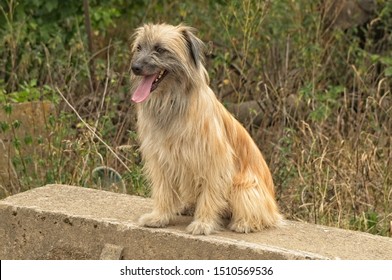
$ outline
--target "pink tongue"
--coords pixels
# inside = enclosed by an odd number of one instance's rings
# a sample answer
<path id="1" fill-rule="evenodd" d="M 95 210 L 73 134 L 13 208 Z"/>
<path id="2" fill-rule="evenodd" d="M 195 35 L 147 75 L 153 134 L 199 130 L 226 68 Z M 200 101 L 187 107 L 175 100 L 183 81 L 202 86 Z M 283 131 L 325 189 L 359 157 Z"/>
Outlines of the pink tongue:
<path id="1" fill-rule="evenodd" d="M 135 103 L 139 103 L 144 101 L 149 96 L 151 89 L 152 84 L 158 75 L 159 74 L 153 74 L 155 75 L 144 76 L 140 84 L 133 94 L 132 99 Z"/>

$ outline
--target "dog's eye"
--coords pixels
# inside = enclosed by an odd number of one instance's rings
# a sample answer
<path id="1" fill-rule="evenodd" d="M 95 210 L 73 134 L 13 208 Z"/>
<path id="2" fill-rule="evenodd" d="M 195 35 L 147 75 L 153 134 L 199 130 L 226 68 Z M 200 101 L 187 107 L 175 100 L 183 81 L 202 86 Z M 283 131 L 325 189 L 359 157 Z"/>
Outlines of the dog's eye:
<path id="1" fill-rule="evenodd" d="M 138 44 L 136 48 L 137 51 L 141 51 L 142 48 L 140 44 Z"/>
<path id="2" fill-rule="evenodd" d="M 166 51 L 165 50 L 165 49 L 159 46 L 156 46 L 155 49 L 156 52 L 160 54 L 161 54 Z"/>

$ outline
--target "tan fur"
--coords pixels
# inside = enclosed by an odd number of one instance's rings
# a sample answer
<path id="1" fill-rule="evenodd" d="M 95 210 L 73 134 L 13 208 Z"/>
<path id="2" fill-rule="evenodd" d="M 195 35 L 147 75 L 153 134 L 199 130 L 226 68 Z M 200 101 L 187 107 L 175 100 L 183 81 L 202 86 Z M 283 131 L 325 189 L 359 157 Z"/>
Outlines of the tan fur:
<path id="1" fill-rule="evenodd" d="M 138 86 L 143 75 L 149 75 L 165 69 L 168 73 L 144 102 L 137 104 L 138 120 L 138 133 L 141 143 L 140 149 L 143 157 L 145 174 L 151 183 L 154 208 L 151 213 L 143 215 L 139 221 L 141 225 L 151 227 L 166 227 L 183 208 L 195 207 L 194 220 L 187 228 L 188 232 L 194 234 L 209 234 L 222 228 L 222 216 L 231 214 L 230 230 L 246 233 L 277 225 L 282 220 L 274 197 L 274 188 L 271 174 L 262 155 L 246 130 L 230 114 L 218 100 L 208 85 L 208 76 L 203 64 L 203 44 L 193 33 L 193 29 L 185 26 L 155 25 L 149 24 L 137 29 L 133 45 L 134 54 L 132 64 L 142 67 L 141 73 L 132 76 L 134 87 Z M 161 53 L 157 53 L 157 45 L 165 50 Z"/>

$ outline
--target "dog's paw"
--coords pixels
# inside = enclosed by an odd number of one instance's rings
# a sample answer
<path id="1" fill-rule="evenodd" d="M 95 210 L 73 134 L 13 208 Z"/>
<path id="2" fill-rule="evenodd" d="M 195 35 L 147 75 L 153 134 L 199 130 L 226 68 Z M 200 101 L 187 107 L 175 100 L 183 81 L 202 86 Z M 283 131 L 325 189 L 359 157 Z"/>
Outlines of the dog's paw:
<path id="1" fill-rule="evenodd" d="M 240 222 L 231 223 L 229 226 L 229 229 L 236 232 L 241 233 L 248 233 L 258 231 L 258 230 L 252 227 L 247 223 L 242 221 L 238 221 Z"/>
<path id="2" fill-rule="evenodd" d="M 139 218 L 139 224 L 142 226 L 148 227 L 159 228 L 166 227 L 169 223 L 169 219 L 156 214 L 157 213 L 150 213 L 144 215 Z"/>
<path id="3" fill-rule="evenodd" d="M 186 228 L 187 232 L 192 234 L 195 235 L 208 235 L 218 230 L 216 223 L 212 222 L 213 223 L 209 222 L 194 221 Z"/>

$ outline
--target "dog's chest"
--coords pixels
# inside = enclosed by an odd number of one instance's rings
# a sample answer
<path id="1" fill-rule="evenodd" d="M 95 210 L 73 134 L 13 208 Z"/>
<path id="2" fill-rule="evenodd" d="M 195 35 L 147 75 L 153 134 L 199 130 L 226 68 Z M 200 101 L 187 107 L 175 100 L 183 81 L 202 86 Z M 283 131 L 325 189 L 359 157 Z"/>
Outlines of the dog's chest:
<path id="1" fill-rule="evenodd" d="M 153 126 L 151 123 L 144 123 L 139 126 L 139 133 L 141 144 L 141 150 L 144 155 L 154 155 L 166 166 L 172 166 L 177 169 L 182 168 L 198 169 L 201 164 L 211 156 L 208 146 L 207 139 L 201 135 L 197 121 L 192 123 L 191 125 L 184 119 L 179 118 L 179 119 L 174 120 L 168 125 L 161 127 L 157 121 Z"/>

